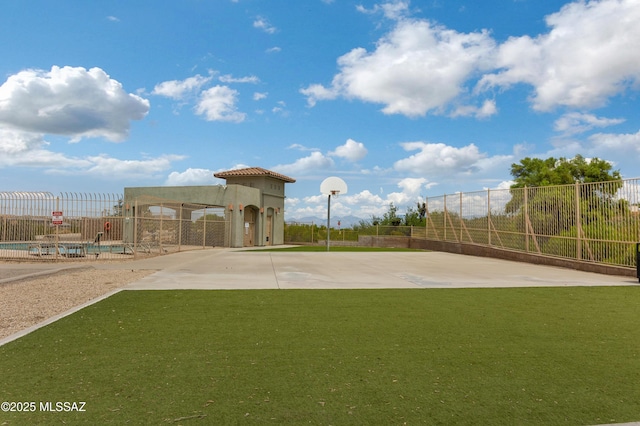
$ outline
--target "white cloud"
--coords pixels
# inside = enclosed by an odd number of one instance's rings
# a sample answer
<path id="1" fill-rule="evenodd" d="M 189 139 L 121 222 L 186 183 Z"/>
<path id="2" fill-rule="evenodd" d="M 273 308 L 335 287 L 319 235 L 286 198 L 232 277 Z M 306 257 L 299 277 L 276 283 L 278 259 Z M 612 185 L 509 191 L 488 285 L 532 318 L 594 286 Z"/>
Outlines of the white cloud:
<path id="1" fill-rule="evenodd" d="M 307 96 L 308 104 L 312 106 L 318 101 L 333 99 L 339 96 L 359 99 L 363 101 L 384 104 L 382 111 L 386 114 L 403 114 L 410 117 L 423 116 L 429 112 L 439 113 L 450 103 L 463 93 L 465 82 L 481 70 L 490 69 L 495 44 L 487 31 L 462 33 L 422 20 L 404 20 L 399 21 L 394 29 L 378 42 L 375 51 L 369 52 L 363 48 L 357 48 L 339 58 L 340 73 L 335 76 L 330 87 L 313 84 L 300 91 Z"/>
<path id="2" fill-rule="evenodd" d="M 498 109 L 494 100 L 482 99 L 488 89 L 497 87 L 503 89 L 522 83 L 533 86 L 531 100 L 534 110 L 548 111 L 560 106 L 583 110 L 603 106 L 612 97 L 640 88 L 640 63 L 632 52 L 640 51 L 640 3 L 636 0 L 594 0 L 569 2 L 557 12 L 545 18 L 550 31 L 540 35 L 512 37 L 499 46 L 487 31 L 461 33 L 429 21 L 408 18 L 408 1 L 385 2 L 368 9 L 359 5 L 358 10 L 364 13 L 382 13 L 397 21 L 394 28 L 377 42 L 375 49 L 355 48 L 338 59 L 339 72 L 329 85 L 311 84 L 299 91 L 306 96 L 309 107 L 320 101 L 344 98 L 382 104 L 384 114 L 402 114 L 410 117 L 423 116 L 429 113 L 484 118 L 496 114 Z M 475 101 L 465 100 L 473 95 Z"/>
<path id="3" fill-rule="evenodd" d="M 245 120 L 247 114 L 237 111 L 236 103 L 238 92 L 226 86 L 221 86 L 217 85 L 202 92 L 195 110 L 198 115 L 203 115 L 207 121 L 218 121 L 241 122 Z"/>
<path id="4" fill-rule="evenodd" d="M 227 171 L 232 170 L 237 170 L 251 167 L 253 166 L 246 164 L 242 163 L 238 163 L 229 168 L 222 168 L 214 171 L 215 173 Z"/>
<path id="5" fill-rule="evenodd" d="M 594 150 L 609 154 L 613 151 L 617 151 L 623 153 L 632 153 L 636 155 L 640 154 L 640 131 L 636 132 L 638 133 L 626 134 L 596 133 L 588 138 L 592 145 Z M 640 158 L 636 157 L 630 159 L 636 164 Z"/>
<path id="6" fill-rule="evenodd" d="M 158 177 L 158 173 L 169 169 L 172 162 L 181 160 L 186 157 L 179 155 L 163 155 L 158 157 L 139 160 L 125 160 L 114 158 L 104 154 L 95 156 L 74 157 L 46 149 L 50 144 L 39 134 L 0 129 L 0 167 L 18 167 L 39 168 L 50 174 L 80 176 L 90 176 L 112 181 L 123 179 Z"/>
<path id="7" fill-rule="evenodd" d="M 331 100 L 336 99 L 339 95 L 339 90 L 332 88 L 326 88 L 319 84 L 313 84 L 299 91 L 304 95 L 307 96 L 307 101 L 308 105 L 312 107 L 316 105 L 317 101 L 326 100 Z"/>
<path id="8" fill-rule="evenodd" d="M 3 129 L 0 129 L 0 167 L 22 167 L 45 168 L 53 167 L 62 168 L 83 168 L 92 165 L 89 161 L 82 159 L 68 157 L 62 154 L 53 152 L 45 148 L 50 144 L 44 139 L 42 134 Z"/>
<path id="9" fill-rule="evenodd" d="M 268 20 L 266 18 L 258 16 L 254 21 L 253 24 L 254 28 L 260 29 L 265 32 L 269 34 L 273 34 L 277 32 L 277 28 L 270 24 Z"/>
<path id="10" fill-rule="evenodd" d="M 321 170 L 333 167 L 334 164 L 332 159 L 319 152 L 312 152 L 309 156 L 298 159 L 294 163 L 274 166 L 273 170 L 287 175 L 304 174 L 314 171 Z"/>
<path id="11" fill-rule="evenodd" d="M 496 185 L 494 189 L 503 190 L 507 190 L 516 182 L 512 180 L 508 180 L 510 181 L 502 181 L 497 185 Z M 484 190 L 490 189 L 485 187 Z"/>
<path id="12" fill-rule="evenodd" d="M 304 197 L 303 200 L 306 203 L 316 204 L 321 203 L 326 203 L 327 201 L 327 195 L 317 194 L 316 195 Z"/>
<path id="13" fill-rule="evenodd" d="M 361 5 L 357 5 L 356 8 L 359 12 L 367 14 L 373 14 L 382 13 L 385 17 L 389 19 L 396 20 L 404 17 L 408 15 L 409 11 L 409 0 L 396 0 L 388 2 L 374 5 L 372 9 L 367 9 Z"/>
<path id="14" fill-rule="evenodd" d="M 515 159 L 514 154 L 489 156 L 485 153 L 481 152 L 475 144 L 470 144 L 459 148 L 439 143 L 410 142 L 400 144 L 407 151 L 419 151 L 406 158 L 394 162 L 394 170 L 408 174 L 412 176 L 429 179 L 423 186 L 424 189 L 429 189 L 444 182 L 452 184 L 459 188 L 466 186 L 493 185 L 496 181 L 495 176 L 503 176 L 508 173 L 509 166 Z M 407 194 L 408 192 L 405 188 L 402 193 Z"/>
<path id="15" fill-rule="evenodd" d="M 300 204 L 301 200 L 299 198 L 293 197 L 286 197 L 284 201 L 285 202 L 285 206 L 288 210 L 288 208 L 292 208 Z"/>
<path id="16" fill-rule="evenodd" d="M 228 74 L 227 75 L 223 75 L 219 77 L 219 81 L 226 83 L 245 83 L 256 84 L 260 82 L 259 78 L 255 76 L 239 77 L 233 77 L 232 75 Z"/>
<path id="17" fill-rule="evenodd" d="M 422 189 L 426 189 L 426 185 L 429 181 L 425 178 L 406 178 L 399 181 L 398 186 L 406 193 L 412 195 L 419 195 Z"/>
<path id="18" fill-rule="evenodd" d="M 295 143 L 288 146 L 287 149 L 293 149 L 301 151 L 319 151 L 319 149 L 318 148 L 308 147 L 305 146 L 297 143 Z"/>
<path id="19" fill-rule="evenodd" d="M 277 104 L 278 106 L 273 107 L 271 111 L 272 113 L 281 115 L 281 116 L 285 117 L 289 115 L 289 111 L 287 110 L 286 109 L 286 102 L 282 101 L 278 101 Z"/>
<path id="20" fill-rule="evenodd" d="M 131 120 L 142 120 L 150 109 L 149 101 L 136 95 L 125 92 L 119 82 L 112 79 L 100 68 L 87 69 L 80 67 L 61 67 L 53 66 L 50 71 L 36 70 L 25 70 L 11 76 L 0 87 L 0 125 L 10 129 L 41 134 L 53 134 L 71 136 L 75 142 L 84 137 L 103 137 L 111 141 L 120 142 L 128 137 Z"/>
<path id="21" fill-rule="evenodd" d="M 461 148 L 452 147 L 441 143 L 407 142 L 400 145 L 407 151 L 412 151 L 419 150 L 418 154 L 414 154 L 407 158 L 399 160 L 394 163 L 394 169 L 398 171 L 405 171 L 420 175 L 432 175 L 442 173 L 453 173 L 464 172 L 475 169 L 479 161 L 485 158 L 485 154 L 480 153 L 476 145 L 471 144 Z"/>
<path id="22" fill-rule="evenodd" d="M 544 111 L 550 110 L 558 106 L 566 106 L 574 108 L 589 108 L 605 105 L 609 97 L 622 93 L 630 87 L 637 87 L 640 82 L 640 63 L 632 52 L 640 52 L 640 3 L 636 0 L 602 0 L 598 1 L 580 1 L 567 4 L 558 12 L 546 17 L 546 23 L 551 28 L 549 33 L 533 38 L 526 36 L 511 38 L 500 46 L 496 67 L 503 70 L 483 77 L 477 88 L 482 89 L 496 86 L 507 87 L 519 83 L 526 83 L 535 87 L 532 99 L 534 109 Z"/>
<path id="23" fill-rule="evenodd" d="M 268 95 L 268 92 L 255 92 L 253 95 L 253 100 L 257 101 L 259 100 L 266 99 Z"/>
<path id="24" fill-rule="evenodd" d="M 295 208 L 297 203 L 289 206 L 290 207 L 287 211 L 287 217 L 298 218 L 313 216 L 317 218 L 326 218 L 327 214 L 327 195 L 316 195 L 303 198 L 304 206 L 299 208 Z M 352 207 L 350 206 L 349 197 L 345 196 L 340 196 L 338 197 L 332 197 L 331 204 L 331 209 L 332 217 L 343 216 L 352 214 Z M 332 226 L 337 226 L 337 223 L 332 222 Z"/>
<path id="25" fill-rule="evenodd" d="M 203 90 L 203 87 L 213 79 L 215 72 L 211 70 L 209 76 L 205 77 L 198 75 L 182 80 L 171 80 L 156 85 L 152 94 L 164 96 L 177 100 L 183 100 L 192 96 L 197 96 L 197 101 L 194 109 L 196 114 L 203 116 L 208 121 L 225 121 L 238 123 L 245 120 L 246 114 L 238 111 L 236 105 L 239 92 L 227 86 L 219 85 Z M 260 80 L 255 76 L 236 78 L 230 75 L 219 76 L 220 81 L 231 83 L 256 83 Z M 255 93 L 254 100 L 262 99 L 266 94 Z"/>
<path id="26" fill-rule="evenodd" d="M 347 195 L 340 197 L 346 204 L 359 206 L 368 204 L 379 205 L 384 204 L 384 200 L 380 196 L 373 194 L 368 190 L 365 190 L 353 195 Z"/>
<path id="27" fill-rule="evenodd" d="M 175 100 L 181 100 L 186 96 L 200 91 L 201 88 L 213 78 L 212 75 L 205 77 L 198 74 L 192 77 L 190 77 L 184 80 L 174 80 L 162 82 L 154 87 L 152 94 L 159 95 L 171 98 Z"/>
<path id="28" fill-rule="evenodd" d="M 515 158 L 514 154 L 510 154 L 508 155 L 504 155 L 484 156 L 477 161 L 474 167 L 467 170 L 468 173 L 477 172 L 481 172 L 485 175 L 500 176 L 508 172 L 510 168 L 510 164 L 514 162 Z M 514 153 L 517 148 L 518 147 L 514 147 Z"/>
<path id="29" fill-rule="evenodd" d="M 397 185 L 401 190 L 400 192 L 393 192 L 387 195 L 385 205 L 389 205 L 391 203 L 398 207 L 414 206 L 416 202 L 424 199 L 422 192 L 423 189 L 428 189 L 429 185 L 429 181 L 425 178 L 405 178 L 400 180 Z"/>
<path id="30" fill-rule="evenodd" d="M 361 160 L 366 156 L 368 152 L 363 143 L 354 141 L 353 139 L 348 139 L 345 144 L 336 148 L 335 151 L 330 152 L 329 155 L 344 158 L 353 162 Z"/>
<path id="31" fill-rule="evenodd" d="M 218 179 L 213 177 L 214 171 L 208 169 L 194 168 L 189 168 L 183 172 L 174 172 L 170 173 L 165 183 L 166 185 L 173 186 L 201 185 L 210 184 Z"/>
<path id="32" fill-rule="evenodd" d="M 39 149 L 49 144 L 43 139 L 43 135 L 34 133 L 24 132 L 0 128 L 0 154 L 0 158 L 2 158 L 6 161 L 10 157 L 32 152 Z"/>
<path id="33" fill-rule="evenodd" d="M 386 199 L 387 203 L 386 204 L 387 206 L 392 203 L 397 207 L 401 207 L 414 202 L 414 197 L 402 192 L 395 192 L 388 194 Z M 385 213 L 386 211 L 389 209 L 385 209 Z"/>
<path id="34" fill-rule="evenodd" d="M 476 118 L 486 118 L 496 114 L 498 112 L 495 100 L 486 100 L 481 107 L 478 107 L 470 105 L 465 106 L 461 106 L 455 109 L 451 114 L 452 117 L 462 116 L 466 117 L 468 116 L 472 116 Z"/>
<path id="35" fill-rule="evenodd" d="M 127 179 L 136 178 L 149 178 L 169 169 L 172 162 L 184 159 L 186 157 L 179 155 L 163 155 L 158 157 L 140 160 L 123 160 L 111 157 L 107 155 L 101 155 L 87 157 L 86 159 L 91 162 L 91 166 L 79 172 L 86 174 L 108 178 L 119 177 L 119 178 L 126 177 Z M 76 174 L 71 170 L 58 170 L 58 174 Z"/>
<path id="36" fill-rule="evenodd" d="M 43 149 L 37 149 L 30 151 L 28 155 L 12 156 L 0 159 L 0 166 L 19 167 L 35 168 L 42 169 L 47 173 L 71 174 L 72 173 L 84 175 L 87 168 L 94 164 L 85 158 L 78 158 L 70 157 L 64 154 Z"/>
<path id="37" fill-rule="evenodd" d="M 606 127 L 623 123 L 626 119 L 617 119 L 598 117 L 592 114 L 574 112 L 563 114 L 554 124 L 554 130 L 562 133 L 568 135 L 583 133 L 592 129 Z"/>

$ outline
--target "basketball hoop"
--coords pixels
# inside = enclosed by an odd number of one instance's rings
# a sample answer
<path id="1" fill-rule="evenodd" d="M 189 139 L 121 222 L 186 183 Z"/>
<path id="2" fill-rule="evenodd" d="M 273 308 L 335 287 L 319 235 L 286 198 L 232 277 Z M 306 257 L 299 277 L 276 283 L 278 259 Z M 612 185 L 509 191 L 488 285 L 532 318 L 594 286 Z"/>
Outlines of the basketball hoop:
<path id="1" fill-rule="evenodd" d="M 327 195 L 328 200 L 327 219 L 327 238 L 326 242 L 327 248 L 328 252 L 330 248 L 330 208 L 331 200 L 332 196 L 337 198 L 340 193 L 346 194 L 347 190 L 347 185 L 341 178 L 337 177 L 327 177 L 321 184 L 320 189 L 323 195 Z"/>

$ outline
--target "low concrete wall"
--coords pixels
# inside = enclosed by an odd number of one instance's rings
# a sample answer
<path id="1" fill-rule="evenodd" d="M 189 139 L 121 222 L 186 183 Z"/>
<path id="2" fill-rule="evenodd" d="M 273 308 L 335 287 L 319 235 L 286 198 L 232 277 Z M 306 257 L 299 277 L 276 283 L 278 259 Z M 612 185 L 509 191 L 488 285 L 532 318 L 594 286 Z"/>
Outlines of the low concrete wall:
<path id="1" fill-rule="evenodd" d="M 332 246 L 347 247 L 360 247 L 361 245 L 359 241 L 350 241 L 334 240 L 330 240 L 330 247 Z M 318 240 L 317 243 L 311 244 L 312 245 L 317 245 L 326 246 L 326 240 Z"/>
<path id="2" fill-rule="evenodd" d="M 404 236 L 358 236 L 358 245 L 364 247 L 376 247 L 399 248 L 410 248 L 410 242 L 412 238 Z"/>
<path id="3" fill-rule="evenodd" d="M 417 238 L 395 236 L 391 237 L 361 236 L 359 242 L 361 246 L 372 247 L 410 248 L 446 252 L 458 254 L 493 258 L 559 267 L 603 274 L 636 277 L 636 269 L 610 265 L 605 265 L 582 261 L 541 255 L 472 244 L 430 240 Z"/>

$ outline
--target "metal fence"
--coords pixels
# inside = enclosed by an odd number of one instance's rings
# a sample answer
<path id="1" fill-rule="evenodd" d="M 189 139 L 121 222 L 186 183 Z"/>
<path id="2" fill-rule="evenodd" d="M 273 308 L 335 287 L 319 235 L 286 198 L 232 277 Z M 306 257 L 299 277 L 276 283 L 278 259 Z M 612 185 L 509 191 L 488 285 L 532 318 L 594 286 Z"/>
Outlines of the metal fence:
<path id="1" fill-rule="evenodd" d="M 343 245 L 356 246 L 361 242 L 360 237 L 364 236 L 387 237 L 411 237 L 424 238 L 426 234 L 424 226 L 399 226 L 372 225 L 363 227 L 360 226 L 355 229 L 349 228 L 331 228 L 330 241 L 337 245 Z M 326 224 L 319 225 L 314 222 L 296 222 L 293 221 L 285 223 L 284 232 L 284 240 L 285 244 L 326 244 L 327 232 Z"/>
<path id="2" fill-rule="evenodd" d="M 216 246 L 229 247 L 230 227 L 223 208 L 164 200 L 129 200 L 125 203 L 121 195 L 113 194 L 62 193 L 57 196 L 48 192 L 0 192 L 0 259 L 58 260 L 100 260 L 129 258 L 133 256 L 167 253 L 190 249 Z"/>
<path id="3" fill-rule="evenodd" d="M 427 198 L 427 220 L 424 238 L 436 240 L 469 243 L 604 264 L 633 267 L 636 260 L 635 245 L 640 239 L 640 179 L 622 181 L 590 183 L 560 186 L 517 188 L 453 194 Z"/>
<path id="4" fill-rule="evenodd" d="M 226 219 L 224 207 L 177 202 L 169 200 L 159 200 L 147 197 L 142 197 L 125 206 L 124 229 L 127 236 L 126 240 L 132 242 L 140 251 L 150 253 L 157 252 L 178 251 L 186 248 L 211 247 L 230 247 L 230 222 Z M 131 218 L 126 214 L 131 212 Z"/>
<path id="5" fill-rule="evenodd" d="M 331 227 L 330 241 L 347 243 L 348 242 L 358 243 L 359 236 L 404 236 L 408 237 L 412 236 L 425 237 L 425 232 L 424 227 L 406 226 L 393 226 L 373 225 L 369 227 L 355 230 L 347 228 L 343 229 Z M 292 222 L 285 223 L 284 234 L 284 240 L 285 244 L 320 244 L 326 242 L 327 234 L 327 229 L 325 224 L 319 225 L 314 222 Z"/>
<path id="6" fill-rule="evenodd" d="M 615 266 L 634 267 L 636 263 L 636 243 L 640 241 L 640 178 L 620 181 L 591 183 L 579 183 L 571 185 L 487 190 L 443 195 L 426 198 L 426 226 L 377 226 L 361 227 L 356 231 L 331 229 L 331 241 L 358 241 L 360 236 L 405 236 L 432 240 L 467 243 Z M 288 223 L 285 228 L 285 241 L 292 243 L 316 243 L 326 239 L 326 227 L 301 223 Z"/>

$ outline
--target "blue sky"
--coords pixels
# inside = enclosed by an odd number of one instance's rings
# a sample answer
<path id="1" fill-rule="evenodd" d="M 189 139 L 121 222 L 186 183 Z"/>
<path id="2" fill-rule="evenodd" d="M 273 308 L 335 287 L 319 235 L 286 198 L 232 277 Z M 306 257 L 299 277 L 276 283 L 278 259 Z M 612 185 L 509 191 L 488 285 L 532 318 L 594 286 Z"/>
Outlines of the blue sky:
<path id="1" fill-rule="evenodd" d="M 350 191 L 332 202 L 332 215 L 368 218 L 385 213 L 391 201 L 402 211 L 426 196 L 509 186 L 511 164 L 525 157 L 598 157 L 612 162 L 625 178 L 639 177 L 640 155 L 640 4 L 637 0 L 565 1 L 504 0 L 478 1 L 225 0 L 121 1 L 97 2 L 27 0 L 0 2 L 0 191 L 29 191 L 119 193 L 129 186 L 210 185 L 224 183 L 212 176 L 214 172 L 252 166 L 264 167 L 293 177 L 298 182 L 287 186 L 286 219 L 326 215 L 326 198 L 320 195 L 320 182 L 329 175 L 344 178 Z"/>

